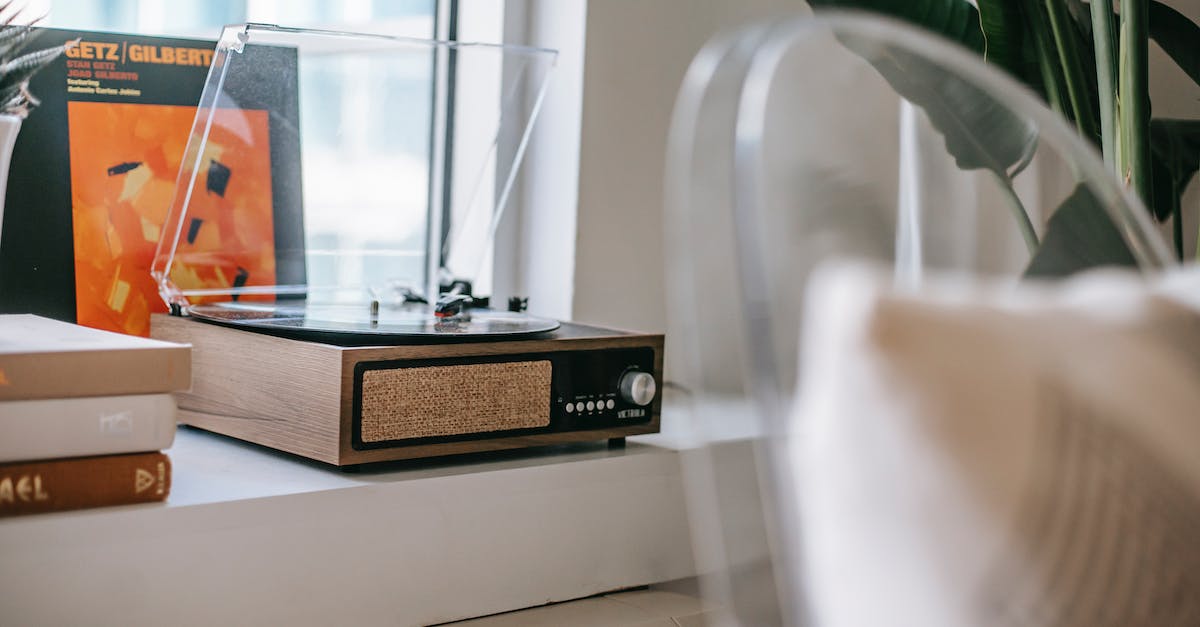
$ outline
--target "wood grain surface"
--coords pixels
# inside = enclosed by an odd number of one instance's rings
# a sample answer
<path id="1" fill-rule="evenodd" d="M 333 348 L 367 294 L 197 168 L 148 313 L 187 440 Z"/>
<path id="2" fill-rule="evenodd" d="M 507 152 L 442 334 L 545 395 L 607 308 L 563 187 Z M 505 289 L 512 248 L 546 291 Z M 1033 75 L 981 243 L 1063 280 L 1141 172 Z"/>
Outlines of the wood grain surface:
<path id="1" fill-rule="evenodd" d="M 430 359 L 615 348 L 648 347 L 654 348 L 654 375 L 661 382 L 663 338 L 662 334 L 642 334 L 568 323 L 546 338 L 495 342 L 384 346 L 339 346 L 277 337 L 161 314 L 152 317 L 151 334 L 156 339 L 192 343 L 193 390 L 179 395 L 180 422 L 335 465 L 345 465 L 596 440 L 659 432 L 661 405 L 661 389 L 652 404 L 650 422 L 610 428 L 357 450 L 352 446 L 352 418 L 354 398 L 354 367 L 360 362 Z"/>

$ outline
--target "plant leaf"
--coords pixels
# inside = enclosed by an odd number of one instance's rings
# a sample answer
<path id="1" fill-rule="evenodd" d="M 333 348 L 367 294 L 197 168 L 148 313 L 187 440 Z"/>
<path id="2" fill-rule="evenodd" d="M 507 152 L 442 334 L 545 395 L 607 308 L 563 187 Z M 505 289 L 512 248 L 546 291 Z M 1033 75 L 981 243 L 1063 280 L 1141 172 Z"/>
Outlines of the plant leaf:
<path id="1" fill-rule="evenodd" d="M 1150 140 L 1150 118 L 1148 43 L 1148 4 L 1143 0 L 1121 0 L 1118 30 L 1119 44 L 1117 118 L 1120 137 L 1116 152 L 1117 173 L 1148 207 L 1152 202 L 1152 170 Z"/>
<path id="2" fill-rule="evenodd" d="M 33 32 L 31 27 L 25 26 L 20 27 L 14 26 L 8 26 L 6 27 L 0 27 L 0 60 L 8 59 L 17 52 L 28 42 Z"/>
<path id="3" fill-rule="evenodd" d="M 1157 0 L 1150 0 L 1148 4 L 1149 22 L 1149 35 L 1196 83 L 1200 85 L 1200 27 L 1175 9 Z M 1081 0 L 1067 0 L 1069 9 L 1083 33 L 1091 37 L 1091 27 L 1078 11 L 1076 6 Z M 1119 14 L 1114 11 L 1112 23 L 1118 23 Z M 1111 6 L 1111 0 L 1094 0 L 1098 2 L 1108 2 Z"/>
<path id="4" fill-rule="evenodd" d="M 1136 261 L 1122 236 L 1105 210 L 1101 201 L 1084 185 L 1079 185 L 1051 216 L 1047 223 L 1041 246 L 1026 270 L 1025 276 L 1029 278 L 1053 278 L 1066 276 L 1079 271 L 1101 266 L 1136 266 Z"/>
<path id="5" fill-rule="evenodd" d="M 1149 35 L 1196 83 L 1200 85 L 1200 27 L 1178 11 L 1155 0 L 1149 2 Z"/>
<path id="6" fill-rule="evenodd" d="M 1085 44 L 1076 22 L 1071 16 L 1065 4 L 1054 0 L 1045 0 L 1055 53 L 1063 72 L 1063 76 L 1073 120 L 1081 136 L 1094 141 L 1099 138 L 1099 133 L 1095 110 L 1095 70 L 1089 62 L 1093 57 L 1082 52 L 1092 50 L 1090 43 Z"/>
<path id="7" fill-rule="evenodd" d="M 1037 146 L 1037 130 L 1029 121 L 1021 119 L 972 84 L 953 76 L 899 48 L 841 37 L 843 43 L 873 65 L 898 94 L 924 110 L 932 125 L 944 136 L 947 149 L 961 169 L 987 169 L 1006 179 L 1012 177 L 1027 164 Z M 898 18 L 958 42 L 982 54 L 985 48 L 979 13 L 967 0 L 914 0 L 907 2 L 880 0 L 813 0 L 810 4 L 815 8 L 863 9 Z"/>
<path id="8" fill-rule="evenodd" d="M 52 61 L 64 52 L 67 46 L 58 46 L 51 48 L 45 49 L 25 54 L 0 65 L 0 87 L 5 87 L 17 84 L 26 80 L 41 68 Z"/>
<path id="9" fill-rule="evenodd" d="M 924 110 L 931 124 L 944 138 L 947 152 L 954 158 L 959 168 L 965 170 L 988 169 L 1005 179 L 1010 179 L 1028 163 L 1037 146 L 1038 132 L 1032 122 L 1018 116 L 1005 106 L 973 84 L 948 72 L 925 59 L 898 47 L 859 40 L 851 36 L 841 36 L 842 43 L 868 61 L 901 96 Z"/>
<path id="10" fill-rule="evenodd" d="M 1176 63 L 1195 83 L 1200 84 L 1200 27 L 1178 11 L 1157 0 L 1150 0 L 1148 5 L 1149 13 L 1149 35 Z M 1074 5 L 1079 0 L 1069 0 L 1068 5 L 1078 25 L 1087 38 L 1091 38 L 1091 28 L 1075 15 Z M 1119 14 L 1114 11 L 1112 24 L 1118 23 Z M 1116 49 L 1116 40 L 1112 46 Z M 1095 0 L 1100 3 L 1106 0 Z"/>
<path id="11" fill-rule="evenodd" d="M 1111 3 L 1107 0 L 1094 0 L 1091 9 L 1091 40 L 1096 81 L 1095 101 L 1098 105 L 1098 112 L 1100 124 L 1102 152 L 1106 166 L 1115 174 L 1116 170 L 1118 124 L 1117 119 L 1117 67 L 1115 31 Z"/>
<path id="12" fill-rule="evenodd" d="M 815 8 L 859 9 L 890 16 L 927 29 L 957 42 L 982 54 L 984 50 L 983 33 L 980 29 L 979 13 L 971 3 L 963 0 L 810 0 L 809 5 Z"/>
<path id="13" fill-rule="evenodd" d="M 1026 41 L 1027 36 L 1022 20 L 1022 15 L 1019 4 L 1010 0 L 978 0 L 978 9 L 980 16 L 980 26 L 985 42 L 984 56 L 986 61 L 1004 68 L 1011 74 L 1037 89 L 1041 88 L 1040 72 L 1037 68 L 1036 61 L 1029 54 L 1035 44 L 1031 41 Z"/>
<path id="14" fill-rule="evenodd" d="M 1162 221 L 1171 216 L 1179 201 L 1179 197 L 1200 169 L 1200 119 L 1153 119 L 1150 126 L 1152 159 L 1154 170 L 1154 195 L 1153 212 L 1156 219 Z"/>

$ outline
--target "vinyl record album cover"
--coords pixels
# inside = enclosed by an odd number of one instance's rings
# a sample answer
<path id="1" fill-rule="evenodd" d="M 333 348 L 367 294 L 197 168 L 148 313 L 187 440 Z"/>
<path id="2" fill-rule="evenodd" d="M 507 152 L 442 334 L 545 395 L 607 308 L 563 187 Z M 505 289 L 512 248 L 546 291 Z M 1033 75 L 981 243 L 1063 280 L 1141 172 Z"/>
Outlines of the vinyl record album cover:
<path id="1" fill-rule="evenodd" d="M 148 335 L 150 312 L 167 311 L 149 271 L 175 191 L 176 179 L 213 54 L 214 42 L 208 41 L 46 29 L 39 29 L 34 46 L 47 46 L 77 39 L 80 43 L 35 76 L 29 88 L 42 102 L 24 122 L 13 155 L 0 241 L 0 310 L 44 315 L 89 326 L 138 335 Z M 247 50 L 248 54 L 274 55 L 273 72 L 255 77 L 257 102 L 237 102 L 238 132 L 211 138 L 205 152 L 205 190 L 194 195 L 180 250 L 209 260 L 195 269 L 176 268 L 190 288 L 276 284 L 275 244 L 282 231 L 285 242 L 291 225 L 301 229 L 299 219 L 277 219 L 276 211 L 300 213 L 299 203 L 288 190 L 299 189 L 299 146 L 275 143 L 273 130 L 280 125 L 295 127 L 298 117 L 295 51 L 282 48 Z"/>

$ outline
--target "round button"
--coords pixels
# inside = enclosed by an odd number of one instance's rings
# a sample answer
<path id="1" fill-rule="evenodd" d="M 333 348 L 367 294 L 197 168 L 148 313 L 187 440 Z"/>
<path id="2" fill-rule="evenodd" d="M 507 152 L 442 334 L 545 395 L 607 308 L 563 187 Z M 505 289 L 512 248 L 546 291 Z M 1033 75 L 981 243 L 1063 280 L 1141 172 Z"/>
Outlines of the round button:
<path id="1" fill-rule="evenodd" d="M 566 412 L 569 413 L 573 413 L 575 408 L 575 407 L 574 403 L 567 403 L 565 407 Z"/>
<path id="2" fill-rule="evenodd" d="M 606 407 L 611 410 L 615 407 L 615 403 L 613 399 L 608 399 L 606 402 Z"/>
<path id="3" fill-rule="evenodd" d="M 651 403 L 656 393 L 656 383 L 652 374 L 640 371 L 629 371 L 622 376 L 619 383 L 620 394 L 623 399 L 638 406 L 645 406 Z"/>
<path id="4" fill-rule="evenodd" d="M 595 408 L 595 403 L 592 401 L 587 401 L 586 406 L 587 411 L 593 411 Z"/>

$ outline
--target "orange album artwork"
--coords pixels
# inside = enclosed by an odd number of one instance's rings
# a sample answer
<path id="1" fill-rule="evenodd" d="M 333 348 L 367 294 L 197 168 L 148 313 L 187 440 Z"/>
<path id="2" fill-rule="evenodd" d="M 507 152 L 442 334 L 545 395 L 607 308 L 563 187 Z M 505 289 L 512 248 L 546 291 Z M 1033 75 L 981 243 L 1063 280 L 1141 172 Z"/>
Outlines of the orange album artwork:
<path id="1" fill-rule="evenodd" d="M 149 271 L 173 196 L 177 176 L 195 113 L 195 107 L 140 104 L 72 102 L 68 105 L 77 322 L 87 326 L 144 336 L 149 334 L 149 313 L 167 311 Z M 275 256 L 267 111 L 257 110 L 223 110 L 219 114 L 227 123 L 214 124 L 183 224 L 171 277 L 183 290 L 275 284 Z"/>

